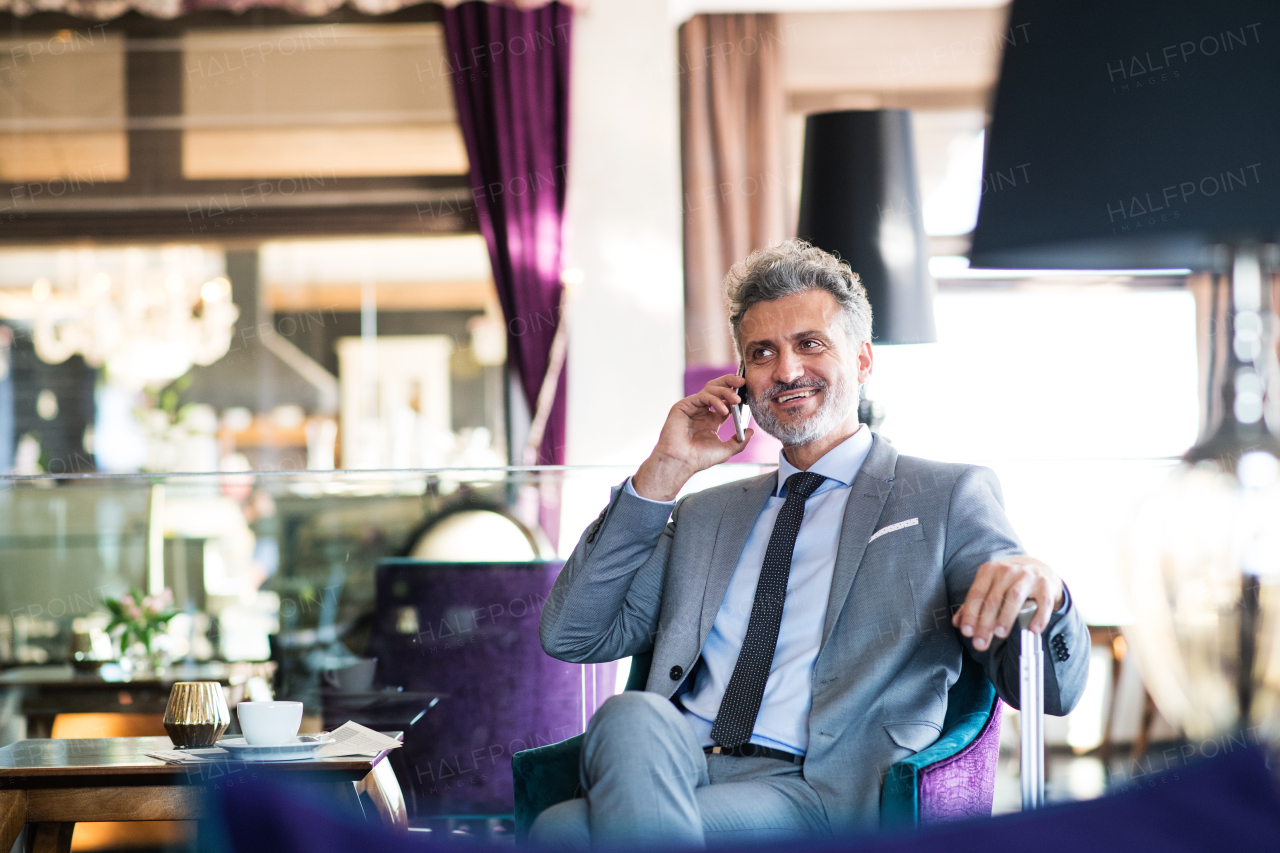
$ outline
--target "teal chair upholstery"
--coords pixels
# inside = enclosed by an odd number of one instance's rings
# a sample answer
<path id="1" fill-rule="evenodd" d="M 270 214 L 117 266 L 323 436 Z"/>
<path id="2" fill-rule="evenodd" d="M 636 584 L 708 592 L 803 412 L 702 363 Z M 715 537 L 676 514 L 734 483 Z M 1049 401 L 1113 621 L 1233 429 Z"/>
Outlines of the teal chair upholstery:
<path id="1" fill-rule="evenodd" d="M 966 655 L 960 676 L 949 692 L 948 707 L 940 736 L 933 745 L 889 767 L 881 799 L 881 821 L 883 825 L 909 825 L 990 814 L 999 738 L 999 698 L 980 667 Z M 579 787 L 579 758 L 583 736 L 579 735 L 561 742 L 515 753 L 513 757 L 515 831 L 518 839 L 524 839 L 537 816 L 549 806 L 575 797 Z M 651 652 L 633 657 L 626 690 L 643 690 L 651 663 Z"/>

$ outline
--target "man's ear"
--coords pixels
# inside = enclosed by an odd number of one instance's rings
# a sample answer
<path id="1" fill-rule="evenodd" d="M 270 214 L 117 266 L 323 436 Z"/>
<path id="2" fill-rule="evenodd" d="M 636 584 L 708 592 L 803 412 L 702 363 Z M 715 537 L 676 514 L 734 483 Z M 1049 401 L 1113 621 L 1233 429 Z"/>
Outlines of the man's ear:
<path id="1" fill-rule="evenodd" d="M 863 385 L 871 378 L 873 370 L 874 356 L 871 343 L 868 341 L 862 343 L 859 347 L 857 357 L 858 370 L 857 373 L 859 385 Z"/>

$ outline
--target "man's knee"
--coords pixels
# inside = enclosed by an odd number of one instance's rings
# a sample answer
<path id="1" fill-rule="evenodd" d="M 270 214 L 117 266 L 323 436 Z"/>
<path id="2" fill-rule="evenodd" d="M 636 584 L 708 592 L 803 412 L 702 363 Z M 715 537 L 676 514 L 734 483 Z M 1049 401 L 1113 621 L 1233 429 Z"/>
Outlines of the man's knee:
<path id="1" fill-rule="evenodd" d="M 615 731 L 626 738 L 634 738 L 644 732 L 679 725 L 682 721 L 680 713 L 671 701 L 657 694 L 644 691 L 627 691 L 610 698 L 603 703 L 590 720 L 586 734 L 588 740 L 611 737 Z"/>
<path id="2" fill-rule="evenodd" d="M 655 693 L 628 691 L 607 700 L 596 713 L 588 725 L 582 753 L 581 771 L 584 786 L 590 790 L 610 773 L 625 767 L 627 776 L 650 774 L 648 784 L 653 784 L 653 774 L 668 781 L 678 778 L 686 781 L 691 788 L 706 783 L 706 762 L 692 729 L 672 702 Z"/>
<path id="3" fill-rule="evenodd" d="M 574 799 L 552 805 L 541 813 L 530 828 L 528 839 L 530 844 L 548 849 L 571 850 L 586 850 L 590 845 L 590 838 L 586 802 L 581 799 Z"/>

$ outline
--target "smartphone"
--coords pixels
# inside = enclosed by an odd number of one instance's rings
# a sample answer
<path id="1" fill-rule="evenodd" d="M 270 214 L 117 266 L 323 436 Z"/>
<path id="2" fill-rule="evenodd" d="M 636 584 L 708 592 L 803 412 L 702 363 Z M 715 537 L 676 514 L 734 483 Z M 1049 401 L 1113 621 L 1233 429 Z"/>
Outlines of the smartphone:
<path id="1" fill-rule="evenodd" d="M 736 437 L 739 442 L 743 441 L 745 437 L 745 428 L 749 415 L 749 409 L 744 405 L 735 404 L 730 406 L 731 415 L 733 419 Z M 741 362 L 737 376 L 745 379 L 745 362 Z M 741 398 L 745 396 L 745 385 L 737 389 L 737 392 Z"/>

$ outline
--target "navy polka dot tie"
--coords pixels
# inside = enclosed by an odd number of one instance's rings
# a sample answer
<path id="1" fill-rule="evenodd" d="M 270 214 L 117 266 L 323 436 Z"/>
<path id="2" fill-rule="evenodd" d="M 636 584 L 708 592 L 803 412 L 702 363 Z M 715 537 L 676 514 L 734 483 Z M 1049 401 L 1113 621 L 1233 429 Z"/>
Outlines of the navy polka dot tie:
<path id="1" fill-rule="evenodd" d="M 714 743 L 726 747 L 734 747 L 747 743 L 752 734 L 776 649 L 794 548 L 804 515 L 805 501 L 824 481 L 824 476 L 808 472 L 797 472 L 786 480 L 787 497 L 775 521 L 760 573 L 745 637 L 730 680 L 726 688 L 711 734 Z"/>

